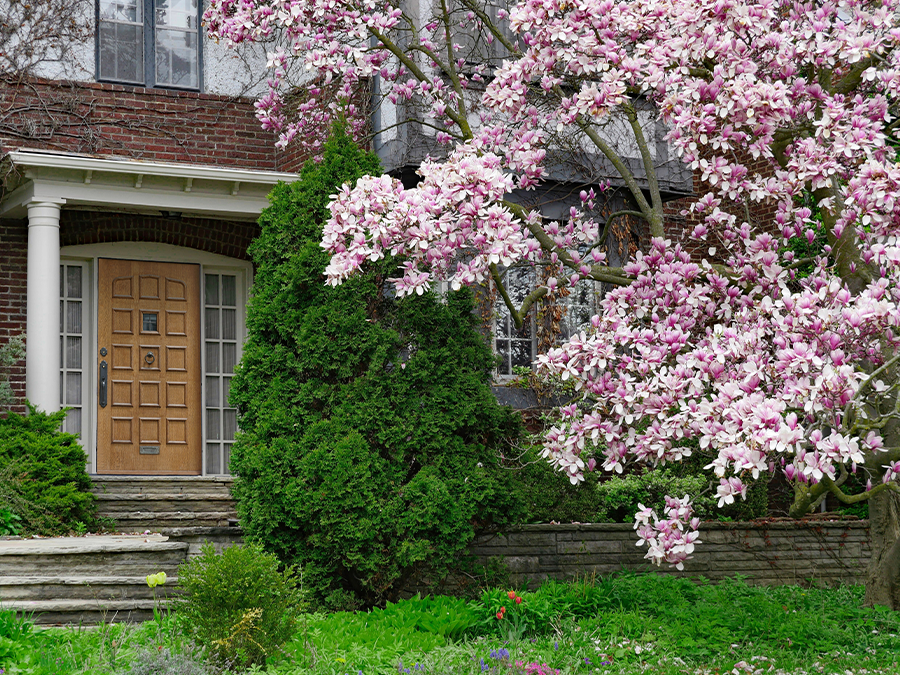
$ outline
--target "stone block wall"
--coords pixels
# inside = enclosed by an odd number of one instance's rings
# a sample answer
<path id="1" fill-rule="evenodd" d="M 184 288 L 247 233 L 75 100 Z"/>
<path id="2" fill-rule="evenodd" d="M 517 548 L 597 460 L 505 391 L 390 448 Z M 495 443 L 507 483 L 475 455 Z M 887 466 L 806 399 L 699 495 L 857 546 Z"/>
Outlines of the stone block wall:
<path id="1" fill-rule="evenodd" d="M 637 538 L 631 524 L 529 525 L 500 534 L 480 537 L 470 546 L 470 550 L 483 565 L 492 557 L 502 557 L 508 566 L 513 584 L 535 587 L 545 579 L 570 579 L 594 574 L 603 575 L 625 570 L 640 572 L 652 571 L 689 577 L 701 576 L 714 580 L 740 575 L 746 577 L 749 583 L 771 585 L 791 584 L 832 586 L 841 583 L 862 583 L 870 554 L 868 521 L 810 521 L 744 523 L 705 523 L 700 526 L 700 541 L 682 572 L 665 565 L 656 569 L 644 557 L 647 548 L 636 546 Z"/>

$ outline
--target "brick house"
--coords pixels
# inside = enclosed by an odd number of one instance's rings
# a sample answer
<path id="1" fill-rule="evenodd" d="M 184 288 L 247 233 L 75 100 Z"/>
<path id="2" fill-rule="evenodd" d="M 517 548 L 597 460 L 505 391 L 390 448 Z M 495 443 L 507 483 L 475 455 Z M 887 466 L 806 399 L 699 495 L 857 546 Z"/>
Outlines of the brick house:
<path id="1" fill-rule="evenodd" d="M 294 150 L 281 151 L 255 117 L 254 100 L 266 71 L 264 48 L 235 54 L 202 37 L 198 0 L 139 0 L 77 0 L 94 8 L 90 38 L 61 66 L 34 70 L 27 76 L 0 77 L 0 344 L 18 333 L 27 335 L 26 366 L 11 376 L 15 392 L 46 411 L 70 407 L 65 429 L 79 434 L 89 457 L 91 474 L 213 475 L 226 473 L 237 413 L 227 405 L 230 376 L 240 358 L 246 302 L 254 271 L 246 253 L 269 190 L 280 180 L 291 180 L 304 159 Z M 433 130 L 386 102 L 373 113 L 374 147 L 386 170 L 410 183 L 422 158 L 437 151 Z M 534 324 L 516 331 L 501 303 L 494 308 L 493 331 L 500 379 L 534 359 L 538 340 Z M 520 197 L 552 218 L 565 217 L 583 183 L 576 170 L 560 165 L 545 190 Z M 646 112 L 661 184 L 669 200 L 691 193 L 691 173 L 668 152 L 663 133 Z M 590 315 L 598 292 L 586 287 L 568 296 L 565 322 L 576 326 Z M 537 281 L 526 273 L 506 281 L 514 298 Z M 637 149 L 623 146 L 624 158 L 639 175 Z M 616 210 L 627 204 L 622 190 L 611 201 Z"/>
<path id="2" fill-rule="evenodd" d="M 14 392 L 47 412 L 70 406 L 64 429 L 80 434 L 92 473 L 190 475 L 226 473 L 237 417 L 227 403 L 228 385 L 244 339 L 244 309 L 253 274 L 246 248 L 257 232 L 256 221 L 277 181 L 292 180 L 303 158 L 275 148 L 272 134 L 263 130 L 254 115 L 255 77 L 264 72 L 262 53 L 231 54 L 200 35 L 198 2 L 172 3 L 167 16 L 147 2 L 98 0 L 94 34 L 69 63 L 0 79 L 0 341 L 22 333 L 28 337 L 25 365 L 11 374 Z"/>

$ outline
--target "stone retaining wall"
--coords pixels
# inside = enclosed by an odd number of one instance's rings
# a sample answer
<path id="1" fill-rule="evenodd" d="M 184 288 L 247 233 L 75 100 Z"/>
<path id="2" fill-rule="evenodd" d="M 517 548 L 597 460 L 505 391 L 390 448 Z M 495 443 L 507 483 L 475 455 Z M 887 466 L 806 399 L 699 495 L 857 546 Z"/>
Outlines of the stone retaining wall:
<path id="1" fill-rule="evenodd" d="M 862 583 L 870 554 L 868 521 L 810 521 L 793 522 L 727 523 L 702 523 L 700 530 L 700 543 L 681 573 L 668 566 L 653 569 L 644 558 L 647 548 L 636 546 L 637 538 L 631 524 L 528 525 L 500 534 L 480 537 L 469 549 L 483 565 L 492 557 L 504 557 L 514 583 L 535 586 L 547 578 L 565 579 L 594 574 L 602 575 L 623 570 L 654 571 L 691 577 L 701 576 L 714 580 L 741 575 L 751 583 L 770 585 L 792 584 L 809 585 L 835 585 L 839 583 Z"/>

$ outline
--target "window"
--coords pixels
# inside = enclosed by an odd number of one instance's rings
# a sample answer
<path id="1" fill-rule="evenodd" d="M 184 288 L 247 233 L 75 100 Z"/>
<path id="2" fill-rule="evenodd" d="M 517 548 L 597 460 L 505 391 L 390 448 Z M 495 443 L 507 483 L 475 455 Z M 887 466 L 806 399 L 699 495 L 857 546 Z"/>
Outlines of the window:
<path id="1" fill-rule="evenodd" d="M 500 359 L 496 374 L 502 377 L 515 375 L 514 367 L 530 367 L 536 356 L 536 332 L 533 325 L 534 307 L 521 328 L 517 330 L 502 299 L 497 297 L 495 301 L 495 350 Z M 573 335 L 589 327 L 591 319 L 598 310 L 602 284 L 588 280 L 582 280 L 573 288 L 568 288 L 568 294 L 555 301 L 564 309 L 558 337 L 559 342 L 565 341 Z M 520 306 L 525 297 L 536 287 L 535 271 L 530 268 L 514 268 L 503 271 L 504 284 L 515 306 Z"/>
<path id="2" fill-rule="evenodd" d="M 199 89 L 200 75 L 199 23 L 200 15 L 198 0 L 98 0 L 97 62 L 99 79 L 150 86 Z"/>

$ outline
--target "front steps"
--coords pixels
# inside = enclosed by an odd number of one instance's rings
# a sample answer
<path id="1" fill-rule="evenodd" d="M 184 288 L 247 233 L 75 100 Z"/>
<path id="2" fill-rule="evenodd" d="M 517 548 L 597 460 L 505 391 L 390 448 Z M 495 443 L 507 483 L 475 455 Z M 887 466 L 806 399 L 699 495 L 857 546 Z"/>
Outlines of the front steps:
<path id="1" fill-rule="evenodd" d="M 155 589 L 162 602 L 176 593 L 178 566 L 192 556 L 198 554 L 203 543 L 211 543 L 218 549 L 243 542 L 230 489 L 232 478 L 227 476 L 191 477 L 169 476 L 92 476 L 93 492 L 97 498 L 98 516 L 107 520 L 116 532 L 136 534 L 37 539 L 0 540 L 0 609 L 13 609 L 31 617 L 35 623 L 44 625 L 71 624 L 91 625 L 106 622 L 144 621 L 152 617 L 156 601 L 154 593 L 146 584 L 146 575 L 164 571 L 170 577 L 165 586 Z"/>
<path id="2" fill-rule="evenodd" d="M 228 527 L 237 523 L 237 515 L 230 489 L 233 479 L 229 476 L 120 476 L 99 475 L 92 476 L 93 492 L 97 498 L 98 516 L 114 521 L 118 531 L 127 532 L 159 531 L 164 528 Z"/>
<path id="3" fill-rule="evenodd" d="M 0 540 L 0 608 L 11 609 L 31 617 L 35 623 L 44 625 L 63 624 L 94 624 L 102 622 L 142 621 L 152 617 L 156 602 L 154 592 L 146 583 L 146 575 L 164 571 L 169 577 L 165 586 L 157 587 L 157 593 L 164 606 L 166 597 L 174 595 L 178 566 L 188 558 L 189 543 L 171 540 L 162 535 L 119 535 L 36 539 Z"/>

